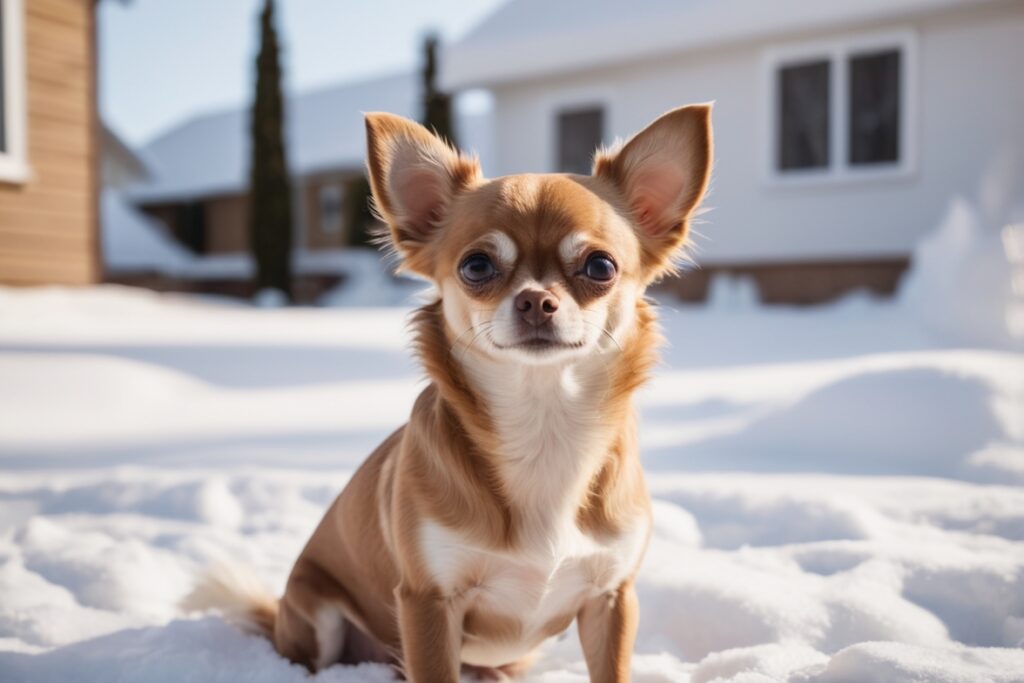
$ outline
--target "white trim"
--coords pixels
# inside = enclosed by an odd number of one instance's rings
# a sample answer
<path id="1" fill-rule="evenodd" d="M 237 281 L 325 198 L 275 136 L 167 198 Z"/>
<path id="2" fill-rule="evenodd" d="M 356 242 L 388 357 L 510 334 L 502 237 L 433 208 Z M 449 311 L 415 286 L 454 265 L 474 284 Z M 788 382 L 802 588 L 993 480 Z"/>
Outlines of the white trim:
<path id="1" fill-rule="evenodd" d="M 4 52 L 2 62 L 4 91 L 3 95 L 6 151 L 0 151 L 0 182 L 22 183 L 29 178 L 30 172 L 27 161 L 27 126 L 25 85 L 24 14 L 22 0 L 3 0 L 0 10 L 3 14 L 2 18 L 3 36 L 2 45 Z"/>
<path id="2" fill-rule="evenodd" d="M 764 181 L 772 186 L 801 186 L 821 184 L 841 184 L 911 178 L 916 172 L 918 151 L 916 124 L 918 120 L 917 36 L 911 28 L 865 34 L 845 35 L 826 40 L 777 46 L 763 52 L 761 63 L 761 101 L 767 103 L 766 116 L 762 117 L 762 165 Z M 848 162 L 848 62 L 851 55 L 893 47 L 900 51 L 900 104 L 899 159 L 896 163 L 852 166 Z M 830 133 L 829 166 L 822 169 L 780 171 L 777 167 L 778 92 L 776 78 L 779 67 L 817 59 L 830 62 Z"/>

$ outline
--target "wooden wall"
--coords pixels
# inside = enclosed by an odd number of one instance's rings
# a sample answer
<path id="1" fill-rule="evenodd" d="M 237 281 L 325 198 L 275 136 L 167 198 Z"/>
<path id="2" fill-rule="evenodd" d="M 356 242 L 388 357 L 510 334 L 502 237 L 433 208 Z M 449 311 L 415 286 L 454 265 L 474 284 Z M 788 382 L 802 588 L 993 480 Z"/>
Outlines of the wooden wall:
<path id="1" fill-rule="evenodd" d="M 204 200 L 206 235 L 206 253 L 217 254 L 245 252 L 249 250 L 248 200 L 246 195 L 227 195 Z"/>
<path id="2" fill-rule="evenodd" d="M 98 195 L 94 0 L 28 0 L 24 1 L 28 143 L 27 158 L 31 176 L 22 184 L 0 182 L 0 284 L 90 283 L 101 279 L 98 237 Z"/>
<path id="3" fill-rule="evenodd" d="M 307 177 L 299 187 L 302 194 L 302 208 L 303 228 L 296 229 L 296 243 L 311 250 L 344 248 L 349 242 L 348 227 L 345 223 L 349 217 L 348 204 L 351 199 L 343 196 L 343 208 L 341 214 L 341 230 L 333 234 L 325 230 L 321 220 L 320 191 L 324 186 L 333 185 L 342 188 L 343 193 L 347 190 L 352 178 L 352 173 L 334 173 Z"/>
<path id="4" fill-rule="evenodd" d="M 909 258 L 879 258 L 859 261 L 832 261 L 743 264 L 706 264 L 696 269 L 687 271 L 677 278 L 669 278 L 657 285 L 661 290 L 670 292 L 689 302 L 699 302 L 707 299 L 711 278 L 718 274 L 749 278 L 757 285 L 760 300 L 767 304 L 788 304 L 807 305 L 828 302 L 856 290 L 865 290 L 879 296 L 890 296 L 894 294 L 901 278 L 909 266 Z"/>

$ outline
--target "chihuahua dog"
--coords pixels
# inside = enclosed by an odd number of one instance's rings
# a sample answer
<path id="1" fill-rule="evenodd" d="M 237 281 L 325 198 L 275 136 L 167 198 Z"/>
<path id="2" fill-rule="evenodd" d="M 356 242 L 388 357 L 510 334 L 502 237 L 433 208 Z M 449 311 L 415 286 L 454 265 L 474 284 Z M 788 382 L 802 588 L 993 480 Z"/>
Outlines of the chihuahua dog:
<path id="1" fill-rule="evenodd" d="M 477 161 L 456 151 L 415 122 L 384 113 L 367 114 L 368 164 L 374 202 L 404 269 L 433 281 L 438 296 L 414 314 L 415 348 L 431 381 L 415 402 L 409 422 L 385 440 L 362 465 L 327 512 L 297 560 L 279 601 L 231 573 L 212 574 L 187 600 L 189 607 L 218 607 L 267 635 L 281 654 L 316 671 L 337 662 L 382 661 L 391 663 L 414 683 L 455 683 L 463 671 L 498 678 L 520 674 L 540 644 L 576 622 L 592 682 L 627 682 L 639 616 L 634 580 L 651 532 L 650 504 L 639 459 L 632 396 L 655 364 L 658 333 L 645 288 L 672 269 L 686 240 L 690 221 L 707 188 L 712 154 L 710 106 L 697 105 L 669 111 L 623 145 L 597 153 L 591 175 L 530 174 L 484 179 Z"/>

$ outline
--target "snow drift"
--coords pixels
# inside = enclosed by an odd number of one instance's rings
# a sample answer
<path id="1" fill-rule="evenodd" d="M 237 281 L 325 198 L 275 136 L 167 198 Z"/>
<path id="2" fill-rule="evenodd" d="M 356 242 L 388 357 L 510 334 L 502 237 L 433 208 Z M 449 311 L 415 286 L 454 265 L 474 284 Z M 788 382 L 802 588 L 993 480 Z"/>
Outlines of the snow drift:
<path id="1" fill-rule="evenodd" d="M 654 503 L 655 533 L 638 581 L 642 618 L 632 678 L 642 683 L 730 681 L 1021 681 L 1024 659 L 1024 489 L 1007 484 L 1024 481 L 1024 356 L 1006 350 L 942 348 L 902 307 L 858 299 L 819 309 L 665 307 L 666 362 L 641 398 L 643 451 Z M 339 308 L 270 310 L 109 287 L 92 290 L 0 290 L 0 681 L 307 681 L 309 675 L 278 657 L 265 640 L 243 634 L 216 617 L 182 614 L 176 606 L 201 568 L 224 558 L 248 565 L 277 591 L 313 526 L 367 452 L 405 418 L 422 381 L 404 346 L 405 309 Z M 588 680 L 575 634 L 547 643 L 528 681 L 556 683 Z M 330 667 L 316 681 L 395 681 L 384 666 Z"/>

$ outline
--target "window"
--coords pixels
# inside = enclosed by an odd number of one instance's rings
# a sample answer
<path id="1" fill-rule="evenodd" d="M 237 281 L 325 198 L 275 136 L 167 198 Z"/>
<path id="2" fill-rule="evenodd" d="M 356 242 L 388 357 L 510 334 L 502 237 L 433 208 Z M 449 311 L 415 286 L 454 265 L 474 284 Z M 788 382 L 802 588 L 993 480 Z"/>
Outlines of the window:
<path id="1" fill-rule="evenodd" d="M 16 182 L 24 180 L 27 175 L 25 133 L 25 112 L 23 52 L 23 19 L 22 0 L 0 0 L 0 181 Z"/>
<path id="2" fill-rule="evenodd" d="M 334 236 L 341 234 L 343 225 L 344 187 L 337 184 L 329 184 L 319 187 L 319 199 L 320 229 L 322 234 Z"/>
<path id="3" fill-rule="evenodd" d="M 913 167 L 907 128 L 912 107 L 910 69 L 913 58 L 913 36 L 907 32 L 836 40 L 832 43 L 801 46 L 772 51 L 766 60 L 770 96 L 772 100 L 768 170 L 770 179 L 786 181 L 805 179 L 837 180 L 905 174 Z"/>
<path id="4" fill-rule="evenodd" d="M 892 162 L 899 161 L 900 67 L 900 53 L 897 49 L 849 57 L 849 163 L 853 165 Z"/>
<path id="5" fill-rule="evenodd" d="M 562 172 L 582 174 L 590 174 L 595 151 L 602 144 L 604 133 L 604 113 L 601 107 L 559 112 L 558 117 L 558 170 Z"/>
<path id="6" fill-rule="evenodd" d="M 779 70 L 780 127 L 779 134 L 779 165 L 782 170 L 828 167 L 829 163 L 830 89 L 830 63 L 825 60 L 811 63 L 785 67 Z"/>

